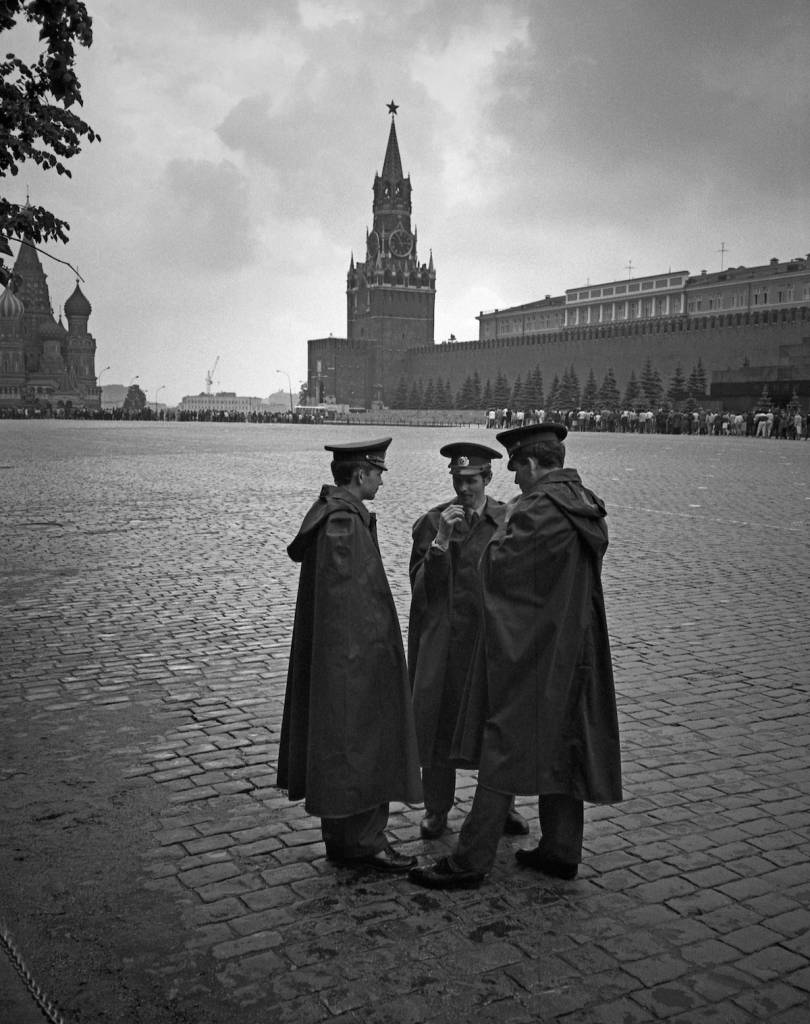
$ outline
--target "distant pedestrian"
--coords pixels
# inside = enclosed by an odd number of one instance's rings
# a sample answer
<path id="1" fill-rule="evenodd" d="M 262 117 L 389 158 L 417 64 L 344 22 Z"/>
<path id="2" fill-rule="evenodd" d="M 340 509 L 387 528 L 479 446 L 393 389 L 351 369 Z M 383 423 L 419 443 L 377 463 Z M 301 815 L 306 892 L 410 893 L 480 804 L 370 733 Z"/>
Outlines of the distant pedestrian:
<path id="1" fill-rule="evenodd" d="M 460 442 L 444 445 L 439 453 L 448 458 L 455 497 L 430 509 L 414 523 L 410 571 L 412 598 L 410 614 L 408 663 L 413 687 L 414 709 L 422 772 L 425 815 L 420 827 L 423 838 L 436 838 L 444 832 L 455 795 L 456 771 L 448 759 L 478 626 L 479 580 L 478 564 L 482 553 L 503 517 L 504 503 L 487 496 L 486 489 L 492 478 L 491 460 L 503 458 L 500 452 L 479 443 Z M 504 824 L 508 834 L 529 834 L 527 821 L 512 808 Z"/>
<path id="2" fill-rule="evenodd" d="M 582 850 L 584 815 L 582 802 L 611 803 L 622 798 L 618 724 L 611 659 L 601 581 L 602 559 L 608 543 L 603 502 L 583 485 L 576 471 L 563 469 L 565 426 L 551 423 L 501 432 L 497 437 L 507 449 L 521 494 L 507 505 L 506 514 L 481 558 L 482 641 L 476 648 L 452 752 L 460 762 L 479 766 L 475 798 L 452 855 L 410 871 L 411 881 L 430 888 L 477 887 L 492 867 L 513 794 L 538 796 L 541 837 L 537 848 L 515 852 L 519 864 L 565 880 L 576 876 Z"/>
<path id="3" fill-rule="evenodd" d="M 390 801 L 421 803 L 421 790 L 409 684 L 400 629 L 391 591 L 378 550 L 375 517 L 365 506 L 381 486 L 389 437 L 373 441 L 324 446 L 333 454 L 331 469 L 335 486 L 325 485 L 287 551 L 301 567 L 280 743 L 277 786 L 288 791 L 290 800 L 304 799 L 307 812 L 320 818 L 327 857 L 338 863 L 369 866 L 385 872 L 404 872 L 416 861 L 393 850 L 385 833 Z"/>

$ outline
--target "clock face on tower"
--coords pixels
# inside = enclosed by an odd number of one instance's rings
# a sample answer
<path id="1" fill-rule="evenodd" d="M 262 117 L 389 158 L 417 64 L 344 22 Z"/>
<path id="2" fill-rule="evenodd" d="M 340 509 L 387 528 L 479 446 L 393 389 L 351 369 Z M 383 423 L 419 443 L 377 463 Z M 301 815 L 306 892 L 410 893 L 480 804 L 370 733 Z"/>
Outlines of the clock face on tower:
<path id="1" fill-rule="evenodd" d="M 411 234 L 402 228 L 398 228 L 389 236 L 389 247 L 392 255 L 399 257 L 405 257 L 409 255 L 412 249 L 413 243 L 413 238 Z"/>

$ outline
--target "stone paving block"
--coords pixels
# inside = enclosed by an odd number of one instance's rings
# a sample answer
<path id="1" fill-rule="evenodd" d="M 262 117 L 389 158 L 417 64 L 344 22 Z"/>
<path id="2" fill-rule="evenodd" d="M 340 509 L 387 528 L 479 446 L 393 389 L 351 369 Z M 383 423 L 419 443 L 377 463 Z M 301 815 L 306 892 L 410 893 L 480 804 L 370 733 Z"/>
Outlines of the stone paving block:
<path id="1" fill-rule="evenodd" d="M 226 897 L 217 902 L 195 906 L 193 913 L 194 921 L 202 924 L 223 921 L 227 921 L 245 914 L 245 904 L 235 897 Z"/>
<path id="2" fill-rule="evenodd" d="M 650 1011 L 629 998 L 622 998 L 599 1005 L 589 1005 L 585 1009 L 571 1013 L 562 1018 L 568 1024 L 649 1024 L 650 1018 Z"/>
<path id="3" fill-rule="evenodd" d="M 731 998 L 757 984 L 757 979 L 737 969 L 734 963 L 715 967 L 706 971 L 690 974 L 689 981 L 699 995 L 708 1002 L 719 1002 Z"/>
<path id="4" fill-rule="evenodd" d="M 292 882 L 312 877 L 313 869 L 309 864 L 302 862 L 296 862 L 288 865 L 273 866 L 261 872 L 261 876 L 268 886 L 286 885 Z"/>
<path id="5" fill-rule="evenodd" d="M 754 924 L 725 933 L 723 941 L 746 953 L 751 953 L 772 946 L 782 938 L 779 934 L 759 924 Z"/>
<path id="6" fill-rule="evenodd" d="M 282 941 L 281 935 L 274 931 L 263 931 L 239 938 L 213 944 L 212 953 L 215 958 L 220 959 L 242 958 L 251 953 L 273 949 L 277 947 Z"/>
<path id="7" fill-rule="evenodd" d="M 691 1008 L 684 1013 L 673 1016 L 668 1019 L 669 1024 L 764 1024 L 752 1017 L 731 1000 L 723 1000 L 716 1003 Z"/>
<path id="8" fill-rule="evenodd" d="M 739 969 L 745 971 L 758 978 L 769 980 L 785 975 L 800 968 L 808 962 L 806 957 L 782 946 L 776 945 L 768 945 L 736 961 L 735 966 Z"/>
<path id="9" fill-rule="evenodd" d="M 239 896 L 245 898 L 249 894 L 256 892 L 264 886 L 261 879 L 242 870 L 241 873 L 221 881 L 206 885 L 200 886 L 195 889 L 197 896 L 206 903 L 213 903 L 229 896 Z"/>
<path id="10" fill-rule="evenodd" d="M 771 982 L 754 990 L 750 990 L 734 997 L 734 1002 L 756 1019 L 763 1021 L 772 1021 L 779 1012 L 796 1006 L 802 1006 L 806 1012 L 808 1008 L 806 993 L 802 992 L 783 982 Z"/>

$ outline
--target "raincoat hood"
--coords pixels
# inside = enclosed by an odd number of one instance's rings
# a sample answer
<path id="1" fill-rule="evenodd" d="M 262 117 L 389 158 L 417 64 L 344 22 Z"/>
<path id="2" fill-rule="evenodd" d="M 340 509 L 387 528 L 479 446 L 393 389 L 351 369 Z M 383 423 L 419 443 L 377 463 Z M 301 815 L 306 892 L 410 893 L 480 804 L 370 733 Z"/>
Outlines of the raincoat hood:
<path id="1" fill-rule="evenodd" d="M 306 514 L 298 533 L 287 549 L 288 556 L 295 562 L 301 562 L 314 541 L 325 519 L 335 511 L 351 512 L 359 515 L 366 526 L 370 525 L 373 516 L 360 499 L 356 498 L 347 488 L 324 484 L 318 498 Z"/>
<path id="2" fill-rule="evenodd" d="M 590 490 L 584 487 L 577 471 L 573 469 L 559 469 L 552 471 L 543 477 L 526 497 L 533 495 L 542 496 L 551 500 L 576 530 L 582 542 L 599 557 L 603 555 L 608 545 L 608 533 L 605 521 L 607 515 L 604 502 Z"/>

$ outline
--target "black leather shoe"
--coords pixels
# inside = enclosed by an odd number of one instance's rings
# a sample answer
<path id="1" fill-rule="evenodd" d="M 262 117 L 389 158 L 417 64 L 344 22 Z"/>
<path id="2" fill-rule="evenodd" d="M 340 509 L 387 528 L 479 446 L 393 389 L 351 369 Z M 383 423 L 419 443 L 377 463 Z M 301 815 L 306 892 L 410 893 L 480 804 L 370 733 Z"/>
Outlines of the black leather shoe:
<path id="1" fill-rule="evenodd" d="M 568 880 L 574 879 L 578 872 L 578 864 L 563 861 L 546 854 L 538 847 L 529 850 L 519 849 L 515 851 L 515 856 L 518 863 L 523 866 L 532 868 L 552 877 Z"/>
<path id="2" fill-rule="evenodd" d="M 477 888 L 484 879 L 484 875 L 475 872 L 458 870 L 453 868 L 448 859 L 444 857 L 433 864 L 413 868 L 409 873 L 409 880 L 421 886 L 434 889 Z"/>
<path id="3" fill-rule="evenodd" d="M 509 812 L 503 830 L 505 835 L 528 835 L 530 831 L 529 824 L 523 816 L 513 808 Z"/>
<path id="4" fill-rule="evenodd" d="M 350 865 L 354 864 L 371 867 L 377 870 L 388 873 L 406 873 L 417 865 L 417 857 L 404 855 L 397 852 L 389 846 L 374 854 L 346 862 Z"/>
<path id="5" fill-rule="evenodd" d="M 423 838 L 428 839 L 434 839 L 441 835 L 447 828 L 447 813 L 433 812 L 428 811 L 420 824 L 420 832 Z"/>

